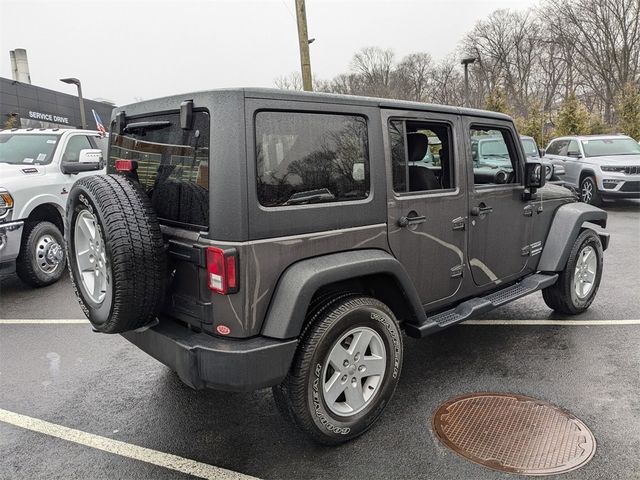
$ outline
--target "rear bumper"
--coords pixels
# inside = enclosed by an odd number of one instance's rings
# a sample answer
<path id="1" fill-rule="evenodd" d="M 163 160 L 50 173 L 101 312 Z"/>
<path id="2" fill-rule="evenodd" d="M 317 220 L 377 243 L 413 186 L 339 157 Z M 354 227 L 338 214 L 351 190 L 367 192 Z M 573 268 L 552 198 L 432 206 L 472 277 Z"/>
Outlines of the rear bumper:
<path id="1" fill-rule="evenodd" d="M 123 337 L 176 372 L 183 382 L 194 389 L 208 388 L 232 391 L 250 391 L 278 384 L 284 379 L 290 367 L 297 344 L 297 339 L 283 341 L 260 337 L 245 339 L 235 339 L 214 337 L 204 333 L 196 333 L 170 319 L 164 319 L 156 326 L 142 332 L 125 332 Z"/>

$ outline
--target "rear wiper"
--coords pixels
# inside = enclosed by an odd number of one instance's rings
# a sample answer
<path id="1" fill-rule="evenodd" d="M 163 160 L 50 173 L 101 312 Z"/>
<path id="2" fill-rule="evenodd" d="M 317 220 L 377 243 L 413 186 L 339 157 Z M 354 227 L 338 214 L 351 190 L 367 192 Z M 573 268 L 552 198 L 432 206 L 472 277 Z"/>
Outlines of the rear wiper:
<path id="1" fill-rule="evenodd" d="M 145 130 L 151 130 L 160 129 L 168 127 L 172 125 L 172 123 L 168 121 L 147 121 L 143 122 L 135 122 L 127 124 L 123 130 L 126 133 L 130 133 L 134 131 Z"/>
<path id="2" fill-rule="evenodd" d="M 283 204 L 286 205 L 291 205 L 311 203 L 320 202 L 326 200 L 331 200 L 335 199 L 335 195 L 333 195 L 328 189 L 324 188 L 322 189 L 312 190 L 295 193 Z"/>

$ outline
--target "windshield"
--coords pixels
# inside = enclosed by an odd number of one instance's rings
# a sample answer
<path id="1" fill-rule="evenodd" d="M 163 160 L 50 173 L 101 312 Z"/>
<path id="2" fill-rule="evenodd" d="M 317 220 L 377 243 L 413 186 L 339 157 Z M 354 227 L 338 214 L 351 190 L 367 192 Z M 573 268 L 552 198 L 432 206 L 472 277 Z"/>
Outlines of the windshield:
<path id="1" fill-rule="evenodd" d="M 508 158 L 509 155 L 506 144 L 501 140 L 480 141 L 481 149 L 481 157 L 497 157 Z"/>
<path id="2" fill-rule="evenodd" d="M 59 139 L 59 135 L 31 134 L 17 134 L 5 133 L 0 135 L 0 163 L 17 164 L 35 164 L 42 165 L 49 164 L 52 159 L 54 151 Z"/>
<path id="3" fill-rule="evenodd" d="M 626 138 L 607 139 L 595 139 L 583 140 L 582 143 L 586 157 L 608 156 L 627 155 L 640 155 L 640 144 L 630 138 Z"/>
<path id="4" fill-rule="evenodd" d="M 536 144 L 533 140 L 529 139 L 523 139 L 522 142 L 526 156 L 538 156 L 538 150 Z"/>

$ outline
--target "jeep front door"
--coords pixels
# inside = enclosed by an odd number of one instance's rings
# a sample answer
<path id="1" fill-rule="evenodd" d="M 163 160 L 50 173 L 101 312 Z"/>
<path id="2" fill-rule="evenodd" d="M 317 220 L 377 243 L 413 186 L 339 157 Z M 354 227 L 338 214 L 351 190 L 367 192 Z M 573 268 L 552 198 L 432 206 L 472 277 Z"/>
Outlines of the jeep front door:
<path id="1" fill-rule="evenodd" d="M 469 193 L 468 262 L 475 284 L 483 288 L 491 284 L 498 284 L 520 275 L 526 267 L 530 253 L 537 251 L 537 246 L 530 246 L 530 237 L 535 206 L 523 199 L 524 188 L 521 184 L 524 166 L 524 153 L 515 130 L 511 122 L 500 120 L 464 117 L 465 130 L 468 134 L 467 147 L 467 169 L 469 178 L 468 189 Z M 481 139 L 491 139 L 492 145 L 491 153 L 495 161 L 489 166 L 477 167 L 472 160 L 472 143 Z"/>
<path id="2" fill-rule="evenodd" d="M 464 185 L 466 181 L 465 172 L 455 166 L 460 155 L 459 136 L 459 116 L 428 112 L 407 112 L 388 110 L 383 112 L 383 122 L 387 133 L 384 138 L 388 177 L 388 239 L 393 254 L 401 262 L 413 281 L 424 306 L 455 296 L 461 285 L 465 259 L 465 220 L 466 202 Z"/>

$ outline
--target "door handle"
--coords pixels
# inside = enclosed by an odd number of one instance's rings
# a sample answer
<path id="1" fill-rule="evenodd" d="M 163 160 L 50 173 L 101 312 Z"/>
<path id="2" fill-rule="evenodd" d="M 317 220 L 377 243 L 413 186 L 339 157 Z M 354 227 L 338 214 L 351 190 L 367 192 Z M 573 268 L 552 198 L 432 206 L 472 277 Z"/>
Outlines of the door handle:
<path id="1" fill-rule="evenodd" d="M 493 208 L 487 206 L 483 203 L 481 203 L 481 204 L 477 206 L 472 208 L 470 212 L 472 216 L 478 216 L 487 214 L 493 212 Z"/>
<path id="2" fill-rule="evenodd" d="M 400 217 L 398 221 L 398 225 L 401 227 L 407 227 L 413 225 L 415 225 L 426 222 L 426 216 L 412 215 L 410 216 L 404 216 Z"/>

